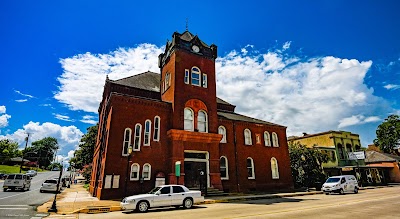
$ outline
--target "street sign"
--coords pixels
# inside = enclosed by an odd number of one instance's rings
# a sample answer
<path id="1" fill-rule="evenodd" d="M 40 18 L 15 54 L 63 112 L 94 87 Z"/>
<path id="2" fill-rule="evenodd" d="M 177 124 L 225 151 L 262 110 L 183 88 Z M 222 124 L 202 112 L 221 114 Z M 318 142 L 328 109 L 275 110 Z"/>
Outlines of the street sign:
<path id="1" fill-rule="evenodd" d="M 351 160 L 361 160 L 365 159 L 365 155 L 364 151 L 359 151 L 361 152 L 349 152 L 348 155 L 348 159 Z"/>

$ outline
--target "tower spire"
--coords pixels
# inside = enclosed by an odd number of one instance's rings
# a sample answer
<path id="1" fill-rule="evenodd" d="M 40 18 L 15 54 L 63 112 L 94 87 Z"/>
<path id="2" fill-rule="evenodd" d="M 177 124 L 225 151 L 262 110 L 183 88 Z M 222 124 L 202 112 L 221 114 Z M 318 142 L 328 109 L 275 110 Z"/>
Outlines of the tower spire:
<path id="1" fill-rule="evenodd" d="M 188 31 L 188 18 L 186 18 L 186 31 Z"/>

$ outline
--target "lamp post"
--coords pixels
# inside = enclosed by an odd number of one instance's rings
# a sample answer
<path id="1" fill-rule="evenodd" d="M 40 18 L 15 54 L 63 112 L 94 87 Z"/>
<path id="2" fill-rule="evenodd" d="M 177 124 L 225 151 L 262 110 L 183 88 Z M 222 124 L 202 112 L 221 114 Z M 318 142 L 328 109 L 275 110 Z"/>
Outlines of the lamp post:
<path id="1" fill-rule="evenodd" d="M 63 162 L 62 160 L 61 165 L 60 172 L 57 184 L 57 191 L 56 191 L 54 199 L 51 207 L 48 211 L 49 212 L 57 212 L 58 210 L 57 211 L 56 201 L 57 195 L 59 191 L 59 188 L 62 175 L 63 169 Z"/>
<path id="2" fill-rule="evenodd" d="M 129 164 L 132 152 L 132 148 L 131 144 L 128 148 L 127 164 L 126 169 L 125 184 L 124 191 L 124 195 L 126 198 L 127 190 L 127 185 L 129 170 Z"/>
<path id="3" fill-rule="evenodd" d="M 22 167 L 24 162 L 24 152 L 26 151 L 29 138 L 30 133 L 28 133 L 28 135 L 25 139 L 26 142 L 24 151 L 22 152 L 22 156 L 21 161 L 19 173 L 23 172 L 22 171 Z"/>

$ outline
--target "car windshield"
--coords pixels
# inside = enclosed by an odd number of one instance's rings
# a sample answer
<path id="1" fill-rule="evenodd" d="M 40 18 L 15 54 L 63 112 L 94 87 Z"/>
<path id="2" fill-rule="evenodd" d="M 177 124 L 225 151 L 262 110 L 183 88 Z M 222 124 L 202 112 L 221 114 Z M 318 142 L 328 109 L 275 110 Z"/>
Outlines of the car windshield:
<path id="1" fill-rule="evenodd" d="M 22 179 L 23 178 L 22 175 L 15 175 L 15 179 Z"/>
<path id="2" fill-rule="evenodd" d="M 57 184 L 57 180 L 47 180 L 43 183 L 46 183 Z"/>
<path id="3" fill-rule="evenodd" d="M 15 175 L 13 174 L 11 174 L 7 176 L 7 179 L 14 179 L 15 177 Z"/>
<path id="4" fill-rule="evenodd" d="M 157 187 L 153 189 L 149 192 L 147 193 L 150 194 L 154 194 L 161 189 L 161 187 Z"/>
<path id="5" fill-rule="evenodd" d="M 327 183 L 332 183 L 339 182 L 340 181 L 340 177 L 330 177 L 332 178 L 328 178 L 326 182 Z"/>

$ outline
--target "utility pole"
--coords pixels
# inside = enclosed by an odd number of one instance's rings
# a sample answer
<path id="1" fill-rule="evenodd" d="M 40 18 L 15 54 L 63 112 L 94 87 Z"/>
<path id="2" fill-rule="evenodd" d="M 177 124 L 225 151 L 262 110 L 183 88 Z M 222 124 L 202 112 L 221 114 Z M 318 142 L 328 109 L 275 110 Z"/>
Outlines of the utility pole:
<path id="1" fill-rule="evenodd" d="M 30 134 L 31 133 L 27 133 L 27 137 L 25 138 L 26 142 L 24 151 L 23 150 L 22 155 L 20 167 L 20 172 L 21 174 L 23 164 L 24 160 L 23 162 L 24 158 L 24 152 L 25 150 L 26 151 L 29 138 Z"/>

